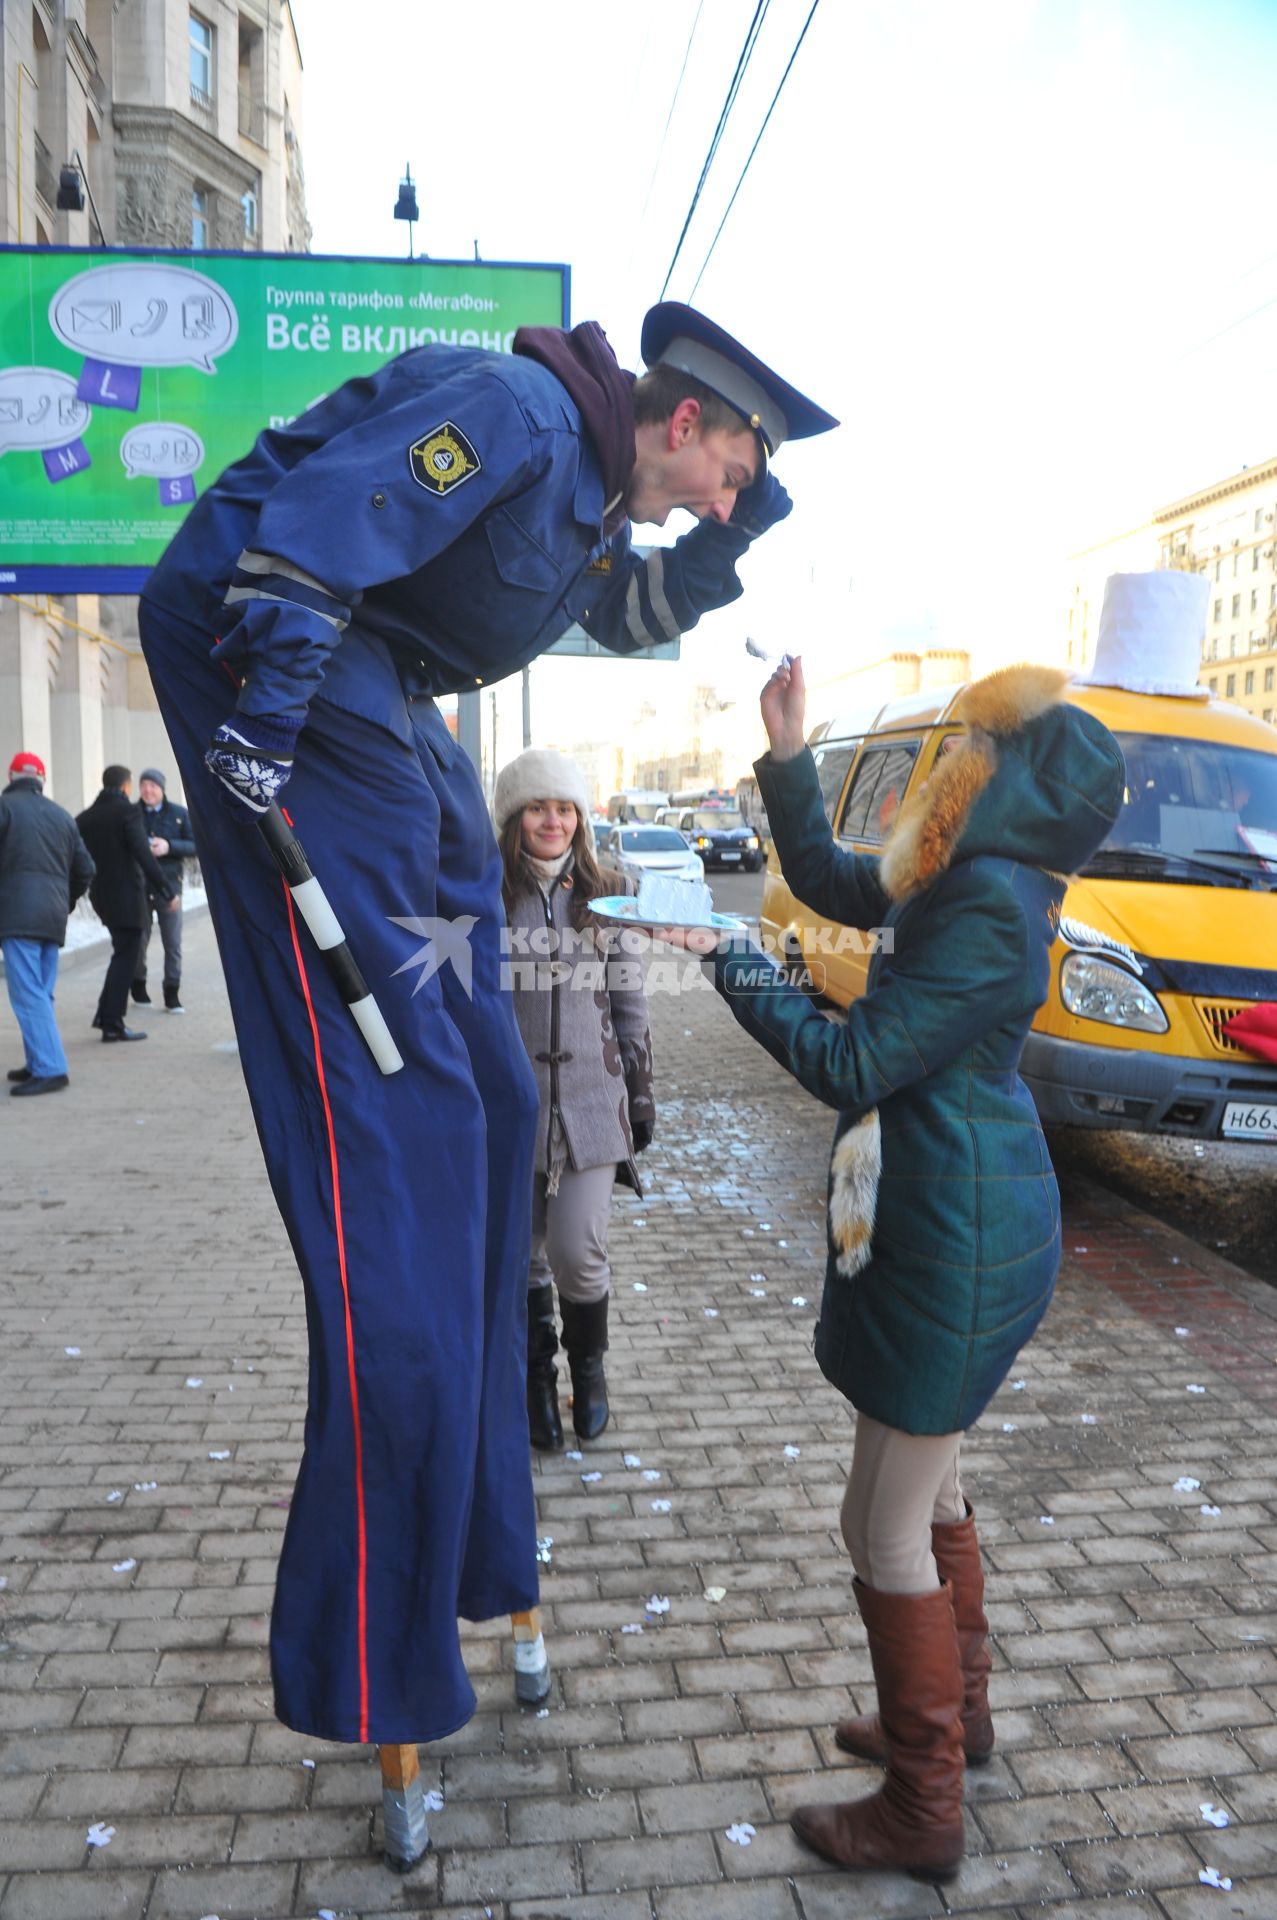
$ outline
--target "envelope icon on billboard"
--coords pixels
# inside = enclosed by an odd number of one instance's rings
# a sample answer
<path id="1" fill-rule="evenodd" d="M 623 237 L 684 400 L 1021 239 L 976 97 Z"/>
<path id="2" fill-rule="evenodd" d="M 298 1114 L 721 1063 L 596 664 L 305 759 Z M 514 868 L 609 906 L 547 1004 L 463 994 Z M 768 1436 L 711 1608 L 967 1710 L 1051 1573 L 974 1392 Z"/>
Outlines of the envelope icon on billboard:
<path id="1" fill-rule="evenodd" d="M 17 422 L 21 420 L 23 415 L 23 402 L 22 397 L 0 399 L 0 421 Z"/>
<path id="2" fill-rule="evenodd" d="M 112 333 L 120 326 L 120 303 L 113 300 L 97 301 L 84 301 L 72 307 L 72 324 L 80 333 Z"/>

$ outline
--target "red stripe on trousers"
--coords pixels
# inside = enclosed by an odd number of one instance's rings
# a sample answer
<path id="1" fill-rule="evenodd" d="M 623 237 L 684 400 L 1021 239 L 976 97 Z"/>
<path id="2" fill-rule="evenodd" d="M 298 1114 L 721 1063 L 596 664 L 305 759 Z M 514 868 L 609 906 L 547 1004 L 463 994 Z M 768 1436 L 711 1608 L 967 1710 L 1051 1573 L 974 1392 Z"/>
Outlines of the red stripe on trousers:
<path id="1" fill-rule="evenodd" d="M 334 1218 L 344 1310 L 347 1362 L 354 1440 L 358 1548 L 358 1649 L 360 1688 L 360 1741 L 368 1742 L 368 1669 L 367 1660 L 366 1531 L 361 1430 L 355 1362 L 353 1329 L 348 1281 L 335 1132 L 326 1086 L 319 1033 L 298 936 L 293 901 L 286 884 L 282 883 L 286 902 L 294 952 L 311 1028 L 319 1088 L 323 1105 L 329 1148 L 334 1206 Z"/>

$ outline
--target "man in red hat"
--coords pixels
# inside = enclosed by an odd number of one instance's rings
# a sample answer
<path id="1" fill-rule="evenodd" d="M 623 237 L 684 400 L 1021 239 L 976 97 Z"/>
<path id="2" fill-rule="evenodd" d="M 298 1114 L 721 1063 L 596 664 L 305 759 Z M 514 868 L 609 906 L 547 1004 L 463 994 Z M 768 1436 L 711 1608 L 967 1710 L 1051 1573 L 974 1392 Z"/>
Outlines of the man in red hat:
<path id="1" fill-rule="evenodd" d="M 68 912 L 93 879 L 95 867 L 71 815 L 44 795 L 45 765 L 35 753 L 19 752 L 9 765 L 9 784 L 0 796 L 0 938 L 9 1000 L 24 1042 L 25 1064 L 8 1072 L 11 1095 L 25 1097 L 61 1090 L 69 1084 L 66 1059 L 56 1021 L 54 1001 L 59 951 L 64 943 Z"/>

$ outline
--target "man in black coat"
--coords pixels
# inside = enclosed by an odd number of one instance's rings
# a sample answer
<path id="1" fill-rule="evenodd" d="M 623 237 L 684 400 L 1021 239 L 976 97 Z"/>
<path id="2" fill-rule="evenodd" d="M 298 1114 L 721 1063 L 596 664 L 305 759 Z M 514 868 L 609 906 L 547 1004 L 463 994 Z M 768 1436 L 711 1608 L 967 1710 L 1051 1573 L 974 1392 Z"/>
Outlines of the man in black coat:
<path id="1" fill-rule="evenodd" d="M 137 974 L 142 944 L 150 913 L 147 895 L 148 883 L 160 900 L 171 900 L 174 892 L 150 848 L 141 809 L 131 799 L 131 771 L 114 764 L 104 770 L 102 792 L 75 821 L 96 864 L 96 874 L 90 888 L 90 901 L 111 935 L 113 950 L 93 1024 L 100 1029 L 105 1042 L 142 1040 L 147 1034 L 127 1028 L 124 1018 L 130 985 Z"/>
<path id="2" fill-rule="evenodd" d="M 0 797 L 0 937 L 9 1000 L 23 1039 L 26 1064 L 7 1073 L 13 1095 L 27 1096 L 60 1090 L 68 1085 L 67 1063 L 56 1021 L 54 1001 L 59 951 L 64 943 L 68 913 L 94 877 L 94 864 L 70 814 L 43 795 L 45 764 L 33 753 L 18 753 L 9 767 L 9 784 Z"/>
<path id="3" fill-rule="evenodd" d="M 174 893 L 167 904 L 149 890 L 147 925 L 142 944 L 137 974 L 132 983 L 132 997 L 137 1004 L 151 1004 L 146 984 L 146 958 L 150 941 L 152 911 L 158 920 L 164 954 L 163 995 L 166 1012 L 179 1015 L 185 1011 L 180 1000 L 183 868 L 185 859 L 197 852 L 187 809 L 168 799 L 164 772 L 149 767 L 140 774 L 139 795 L 149 845 Z"/>

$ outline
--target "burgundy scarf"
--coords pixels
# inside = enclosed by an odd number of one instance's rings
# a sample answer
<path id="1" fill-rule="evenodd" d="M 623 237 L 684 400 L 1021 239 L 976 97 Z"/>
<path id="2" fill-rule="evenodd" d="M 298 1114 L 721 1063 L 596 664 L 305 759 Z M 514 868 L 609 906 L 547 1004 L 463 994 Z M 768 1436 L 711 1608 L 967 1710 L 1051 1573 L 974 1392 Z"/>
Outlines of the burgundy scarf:
<path id="1" fill-rule="evenodd" d="M 521 327 L 515 334 L 512 350 L 544 364 L 566 389 L 577 406 L 602 467 L 605 508 L 619 495 L 618 505 L 606 514 L 602 530 L 609 536 L 617 532 L 627 519 L 624 497 L 636 462 L 635 429 L 632 394 L 634 375 L 621 369 L 602 329 L 595 322 L 580 324 L 569 332 L 552 327 Z"/>

